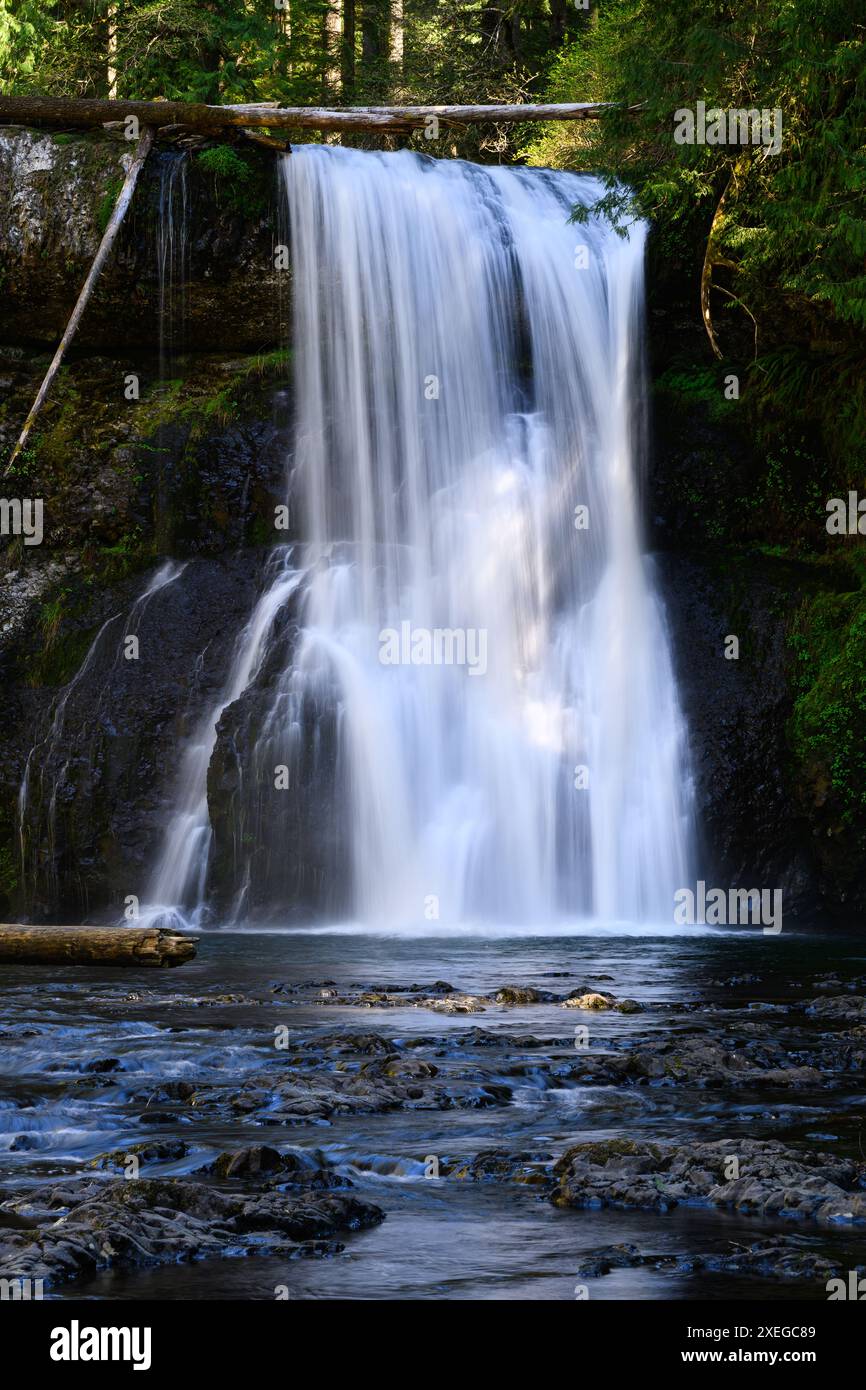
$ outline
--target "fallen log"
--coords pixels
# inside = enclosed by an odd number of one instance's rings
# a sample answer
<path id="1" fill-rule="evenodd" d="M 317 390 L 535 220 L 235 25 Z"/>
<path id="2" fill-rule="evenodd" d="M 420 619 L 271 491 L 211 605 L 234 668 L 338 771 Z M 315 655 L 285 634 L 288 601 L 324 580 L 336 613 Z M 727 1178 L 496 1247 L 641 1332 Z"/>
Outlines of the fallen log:
<path id="1" fill-rule="evenodd" d="M 0 964 L 35 965 L 138 967 L 171 967 L 181 965 L 195 957 L 197 946 L 195 938 L 164 928 L 139 927 L 43 926 L 27 927 L 18 925 L 0 924 Z"/>
<path id="2" fill-rule="evenodd" d="M 67 348 L 76 332 L 95 285 L 106 262 L 123 219 L 131 201 L 137 180 L 153 141 L 153 129 L 147 126 L 141 133 L 123 184 L 96 254 L 64 333 L 23 427 L 4 474 L 8 473 L 24 447 L 61 364 Z"/>
<path id="3" fill-rule="evenodd" d="M 91 128 L 136 116 L 141 126 L 182 125 L 198 131 L 216 133 L 231 126 L 324 131 L 389 131 L 404 132 L 425 126 L 431 117 L 460 124 L 503 123 L 596 119 L 612 107 L 612 103 L 592 103 L 484 105 L 374 106 L 334 109 L 307 107 L 281 107 L 264 103 L 220 106 L 173 101 L 59 98 L 27 94 L 23 96 L 0 96 L 0 122 L 60 128 Z"/>

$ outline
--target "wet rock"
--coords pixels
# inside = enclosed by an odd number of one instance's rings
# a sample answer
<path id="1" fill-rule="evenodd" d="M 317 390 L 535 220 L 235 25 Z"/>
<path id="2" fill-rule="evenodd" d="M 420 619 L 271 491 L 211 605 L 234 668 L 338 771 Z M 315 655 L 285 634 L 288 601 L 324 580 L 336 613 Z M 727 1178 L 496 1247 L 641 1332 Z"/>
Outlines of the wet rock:
<path id="1" fill-rule="evenodd" d="M 777 1279 L 798 1279 L 825 1283 L 829 1279 L 848 1272 L 848 1265 L 815 1249 L 815 1239 L 780 1235 L 762 1238 L 739 1248 L 696 1253 L 670 1254 L 645 1254 L 636 1245 L 624 1243 L 600 1248 L 586 1253 L 580 1260 L 575 1271 L 578 1277 L 595 1278 L 606 1275 L 616 1269 L 646 1267 L 673 1273 L 708 1271 Z M 857 1274 L 864 1267 L 857 1266 Z"/>
<path id="2" fill-rule="evenodd" d="M 491 1149 L 479 1152 L 469 1159 L 445 1159 L 441 1166 L 442 1176 L 461 1181 L 496 1182 L 514 1182 L 532 1186 L 549 1184 L 549 1168 L 553 1161 L 552 1156 L 546 1152 L 523 1151 L 513 1152 L 503 1149 Z"/>
<path id="3" fill-rule="evenodd" d="M 267 1145 L 258 1145 L 220 1154 L 214 1161 L 196 1171 L 200 1174 L 205 1174 L 225 1180 L 252 1182 L 270 1187 L 299 1186 L 315 1190 L 346 1189 L 354 1186 L 349 1179 L 330 1171 L 311 1156 L 292 1152 L 283 1153 Z"/>
<path id="4" fill-rule="evenodd" d="M 179 578 L 154 592 L 140 611 L 136 633 L 157 666 L 149 679 L 140 679 L 135 662 L 117 661 L 116 623 L 107 629 L 64 706 L 63 740 L 43 754 L 44 789 L 63 777 L 53 812 L 49 795 L 34 792 L 27 814 L 34 850 L 27 872 L 29 901 L 16 907 L 26 918 L 74 921 L 117 903 L 157 855 L 165 826 L 166 798 L 177 777 L 177 741 L 212 702 L 230 654 L 237 626 L 244 622 L 254 602 L 259 558 L 246 553 L 246 559 L 191 560 Z M 44 739 L 54 688 L 34 689 L 40 682 L 24 676 L 5 685 L 17 711 L 0 732 L 0 821 L 9 816 L 35 734 Z M 156 569 L 110 585 L 77 586 L 82 609 L 57 638 L 77 653 L 67 672 L 70 679 L 81 666 L 91 641 L 114 614 L 126 615 Z M 57 481 L 45 495 L 54 499 L 51 510 L 68 520 L 70 509 L 57 495 Z M 135 786 L 134 797 L 123 789 Z"/>
<path id="5" fill-rule="evenodd" d="M 854 993 L 862 993 L 866 988 L 866 976 L 860 975 L 844 980 L 834 971 L 816 975 L 813 979 L 814 988 L 840 991 L 844 989 Z M 797 987 L 802 987 L 802 982 L 796 982 Z"/>
<path id="6" fill-rule="evenodd" d="M 395 1042 L 380 1034 L 370 1033 L 348 1034 L 329 1034 L 306 1041 L 301 1045 L 305 1048 L 326 1051 L 335 1051 L 341 1054 L 360 1054 L 364 1055 L 379 1054 L 389 1055 L 394 1052 Z"/>
<path id="7" fill-rule="evenodd" d="M 338 727 L 341 696 L 335 676 L 299 701 L 290 726 L 273 731 L 270 757 L 289 768 L 288 788 L 263 794 L 260 786 L 245 773 L 260 753 L 258 742 L 282 689 L 281 682 L 294 663 L 309 574 L 285 600 L 271 627 L 267 655 L 240 696 L 222 711 L 216 727 L 216 740 L 207 775 L 208 809 L 213 837 L 210 882 L 211 901 L 217 915 L 230 912 L 242 892 L 246 916 L 268 915 L 278 901 L 285 921 L 310 921 L 327 913 L 339 916 L 351 908 L 351 889 L 345 847 L 351 831 L 347 821 L 349 801 L 341 784 L 338 755 Z M 344 999 L 326 992 L 317 1002 L 340 1005 Z M 244 836 L 236 834 L 239 822 L 245 824 Z"/>
<path id="8" fill-rule="evenodd" d="M 735 566 L 717 551 L 714 555 L 680 551 L 658 555 L 659 581 L 671 628 L 678 687 L 693 749 L 698 750 L 694 763 L 696 814 L 702 832 L 707 882 L 723 887 L 771 883 L 783 893 L 785 922 L 826 922 L 827 907 L 852 918 L 863 898 L 856 884 L 854 836 L 826 835 L 829 816 L 796 803 L 787 771 L 792 761 L 787 734 L 794 697 L 791 654 L 787 639 L 796 613 L 815 581 L 805 568 L 785 560 L 740 552 Z M 751 452 L 729 467 L 730 446 L 717 437 L 713 445 L 713 476 L 724 477 L 726 507 L 742 496 L 731 479 L 751 475 L 763 464 Z M 750 654 L 746 663 L 718 661 L 718 631 L 730 632 L 735 613 L 742 651 Z M 707 455 L 692 442 L 679 458 L 703 477 Z M 827 854 L 825 845 L 852 865 L 847 874 L 819 863 Z M 665 474 L 676 451 L 663 441 L 659 465 Z M 794 785 L 808 782 L 808 770 L 800 768 Z M 686 431 L 693 436 L 696 422 L 692 415 Z M 707 505 L 706 515 L 716 515 L 715 501 Z"/>
<path id="9" fill-rule="evenodd" d="M 866 1219 L 866 1194 L 853 1190 L 863 1179 L 866 1166 L 825 1153 L 792 1151 L 777 1141 L 731 1139 L 668 1147 L 622 1140 L 575 1145 L 558 1160 L 554 1172 L 559 1184 L 551 1198 L 557 1206 L 598 1208 L 604 1206 L 666 1210 L 684 1202 L 727 1207 L 738 1211 L 790 1219 L 809 1217 L 819 1221 L 858 1221 Z"/>
<path id="10" fill-rule="evenodd" d="M 380 1061 L 363 1064 L 361 1070 L 364 1075 L 378 1074 L 390 1078 L 413 1079 L 425 1079 L 437 1076 L 440 1069 L 432 1062 L 394 1054 Z"/>
<path id="11" fill-rule="evenodd" d="M 385 1219 L 381 1209 L 349 1195 L 312 1192 L 292 1195 L 276 1191 L 251 1195 L 226 1193 L 197 1182 L 172 1179 L 139 1179 L 86 1184 L 41 1195 L 52 1217 L 35 1229 L 0 1231 L 0 1277 L 42 1279 L 51 1284 L 104 1269 L 193 1260 L 207 1256 L 276 1253 L 283 1255 L 317 1253 L 316 1243 L 343 1232 L 363 1229 Z"/>
<path id="12" fill-rule="evenodd" d="M 386 1038 L 378 1034 L 328 1034 L 303 1040 L 294 1055 L 269 1064 L 236 1087 L 199 1087 L 193 1098 L 195 1113 L 221 1117 L 238 1113 L 256 1124 L 271 1127 L 328 1124 L 340 1116 L 381 1114 L 400 1109 L 473 1109 L 510 1105 L 514 1090 L 498 1068 L 469 1064 L 464 1051 L 431 1037 Z M 434 1056 L 420 1055 L 425 1048 Z"/>
<path id="13" fill-rule="evenodd" d="M 527 1050 L 540 1049 L 551 1046 L 550 1044 L 531 1035 L 521 1036 L 490 1032 L 477 1027 L 468 1030 L 452 1040 L 451 1045 L 455 1048 L 483 1048 L 505 1050 Z"/>
<path id="14" fill-rule="evenodd" d="M 284 1163 L 280 1152 L 266 1145 L 258 1145 L 231 1152 L 221 1154 L 208 1169 L 216 1176 L 221 1178 L 254 1177 L 264 1173 L 272 1173 L 280 1170 Z"/>
<path id="15" fill-rule="evenodd" d="M 811 1016 L 822 1021 L 850 1025 L 866 1022 L 866 997 L 843 995 L 805 1001 L 806 1012 Z"/>
<path id="16" fill-rule="evenodd" d="M 613 996 L 596 992 L 575 992 L 562 1001 L 562 1007 L 598 1011 L 612 1009 L 616 1004 Z"/>
<path id="17" fill-rule="evenodd" d="M 52 346 L 60 337 L 99 244 L 103 228 L 99 214 L 117 198 L 129 147 L 103 131 L 83 132 L 62 142 L 54 133 L 9 126 L 0 132 L 0 254 L 5 268 L 1 335 L 8 341 L 41 341 Z M 188 340 L 252 351 L 279 342 L 288 303 L 272 258 L 273 229 L 269 218 L 271 159 L 243 150 L 255 193 L 246 200 L 246 215 L 224 205 L 216 195 L 213 182 L 194 155 L 186 159 L 189 188 L 188 252 L 184 269 Z M 118 244 L 78 334 L 83 346 L 140 347 L 152 340 L 159 317 L 157 258 L 154 251 L 161 177 L 178 155 L 156 148 L 141 173 L 132 211 L 121 230 Z"/>
<path id="18" fill-rule="evenodd" d="M 236 1005 L 241 1004 L 249 1006 L 259 1006 L 263 1001 L 238 993 L 222 993 L 195 999 L 189 1001 L 190 1005 L 196 1007 L 212 1007 L 226 1005 Z"/>
<path id="19" fill-rule="evenodd" d="M 530 987 L 514 985 L 505 985 L 495 993 L 495 1002 L 504 1005 L 525 1005 L 551 1001 L 556 996 Z"/>
<path id="20" fill-rule="evenodd" d="M 364 991 L 351 1001 L 356 1007 L 369 1008 L 390 1008 L 404 1006 L 405 1000 L 400 994 L 371 991 Z M 338 1002 L 348 1002 L 342 1000 Z"/>
<path id="21" fill-rule="evenodd" d="M 629 1243 L 622 1243 L 596 1248 L 582 1255 L 575 1266 L 575 1275 L 579 1278 L 597 1278 L 607 1275 L 615 1269 L 640 1267 L 644 1265 L 653 1264 L 658 1260 L 664 1258 L 643 1254 L 636 1245 Z"/>
<path id="22" fill-rule="evenodd" d="M 186 1101 L 192 1098 L 196 1092 L 196 1088 L 191 1082 L 179 1080 L 158 1083 L 147 1088 L 134 1091 L 130 1097 L 133 1101 L 138 1103 L 162 1105 L 172 1101 Z"/>
<path id="23" fill-rule="evenodd" d="M 26 1215 L 12 1210 L 5 1210 L 0 1207 L 0 1230 L 17 1231 L 32 1231 L 38 1229 L 38 1222 Z M 2 1249 L 2 1243 L 0 1243 L 0 1249 Z"/>
<path id="24" fill-rule="evenodd" d="M 98 1155 L 87 1163 L 87 1168 L 108 1169 L 120 1169 L 127 1165 L 130 1156 L 136 1157 L 141 1164 L 175 1161 L 182 1159 L 190 1153 L 190 1147 L 185 1141 L 178 1139 L 169 1139 L 134 1144 L 125 1149 L 113 1151 Z"/>
<path id="25" fill-rule="evenodd" d="M 427 998 L 418 1001 L 418 1007 L 426 1008 L 436 1012 L 448 1014 L 468 1014 L 484 1012 L 494 1001 L 489 997 L 466 994 L 453 994 L 443 999 Z"/>
<path id="26" fill-rule="evenodd" d="M 808 1057 L 793 1056 L 780 1044 L 766 1041 L 760 1037 L 739 1045 L 735 1040 L 721 1041 L 705 1036 L 686 1036 L 673 1041 L 665 1038 L 619 1052 L 583 1051 L 573 1061 L 558 1065 L 558 1076 L 570 1075 L 583 1084 L 673 1086 L 691 1086 L 703 1089 L 752 1089 L 756 1090 L 809 1088 L 828 1089 L 840 1084 L 834 1069 L 860 1070 L 859 1056 L 855 1049 L 848 1048 L 844 1056 L 831 1056 L 824 1048 L 816 1050 L 827 1071 L 809 1064 Z"/>
<path id="27" fill-rule="evenodd" d="M 511 1101 L 513 1094 L 512 1088 L 502 1083 L 486 1083 L 477 1091 L 461 1098 L 457 1102 L 468 1108 L 486 1108 L 493 1105 L 505 1105 Z"/>

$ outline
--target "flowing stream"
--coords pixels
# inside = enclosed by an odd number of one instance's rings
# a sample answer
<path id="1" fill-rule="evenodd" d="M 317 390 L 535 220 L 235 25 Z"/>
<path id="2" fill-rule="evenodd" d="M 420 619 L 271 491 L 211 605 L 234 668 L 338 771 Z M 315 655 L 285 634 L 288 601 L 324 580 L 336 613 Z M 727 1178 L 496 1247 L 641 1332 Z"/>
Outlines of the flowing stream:
<path id="1" fill-rule="evenodd" d="M 241 713 L 239 788 L 233 800 L 234 912 L 256 905 L 277 920 L 287 910 L 284 863 L 293 848 L 276 783 L 285 770 L 291 807 L 300 738 L 325 749 L 313 799 L 333 803 L 344 866 L 343 915 L 369 924 L 547 922 L 567 916 L 626 922 L 671 921 L 673 892 L 690 881 L 692 803 L 686 739 L 660 601 L 641 545 L 639 484 L 644 443 L 642 343 L 644 228 L 636 223 L 623 238 L 602 222 L 570 223 L 571 209 L 597 198 L 597 181 L 573 175 L 305 145 L 282 161 L 291 235 L 297 423 L 287 496 L 299 531 L 296 550 L 276 552 L 269 586 L 239 639 L 223 695 L 184 755 L 174 810 L 152 881 L 151 902 L 202 915 L 212 850 L 206 781 L 218 718 L 267 670 L 266 694 Z M 297 638 L 287 646 L 279 615 L 290 597 L 297 610 Z M 322 720 L 335 724 L 331 747 Z"/>

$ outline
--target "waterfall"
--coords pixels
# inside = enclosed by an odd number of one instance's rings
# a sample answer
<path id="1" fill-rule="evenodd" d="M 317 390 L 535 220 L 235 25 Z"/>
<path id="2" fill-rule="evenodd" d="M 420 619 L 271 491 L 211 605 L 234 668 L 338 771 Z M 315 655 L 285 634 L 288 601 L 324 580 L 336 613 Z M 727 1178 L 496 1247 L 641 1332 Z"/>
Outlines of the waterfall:
<path id="1" fill-rule="evenodd" d="M 170 152 L 162 155 L 159 161 L 159 181 L 156 242 L 158 287 L 159 357 L 160 380 L 164 383 L 167 379 L 179 337 L 182 341 L 186 315 L 186 286 L 189 276 L 189 226 L 188 159 L 185 153 Z"/>
<path id="2" fill-rule="evenodd" d="M 254 911 L 285 920 L 300 886 L 321 912 L 340 912 L 369 924 L 554 922 L 565 917 L 637 922 L 671 921 L 674 890 L 691 881 L 692 796 L 687 747 L 662 609 L 641 544 L 639 483 L 644 444 L 643 285 L 644 227 L 636 222 L 622 238 L 600 220 L 571 225 L 571 209 L 597 199 L 598 181 L 582 176 L 308 145 L 294 150 L 282 164 L 291 233 L 297 422 L 288 493 L 299 534 L 291 563 L 283 558 L 239 642 L 223 696 L 187 752 L 175 811 L 155 873 L 153 901 L 202 908 L 209 856 L 221 866 L 223 912 Z M 216 854 L 208 814 L 208 764 L 221 748 L 214 725 L 221 716 L 226 732 L 218 777 L 232 788 L 220 811 Z M 304 825 L 314 822 L 324 846 L 312 852 Z M 292 633 L 277 617 L 291 595 Z"/>

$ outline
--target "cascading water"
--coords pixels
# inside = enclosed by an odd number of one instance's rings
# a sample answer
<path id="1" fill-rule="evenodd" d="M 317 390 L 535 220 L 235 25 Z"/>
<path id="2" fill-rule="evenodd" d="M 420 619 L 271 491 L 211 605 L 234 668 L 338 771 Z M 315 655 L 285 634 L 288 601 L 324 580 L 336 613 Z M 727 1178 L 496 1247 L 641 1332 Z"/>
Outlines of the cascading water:
<path id="1" fill-rule="evenodd" d="M 640 544 L 638 473 L 641 448 L 643 227 L 636 223 L 624 239 L 594 218 L 579 229 L 569 223 L 571 208 L 597 198 L 598 182 L 573 175 L 305 146 L 282 161 L 292 245 L 297 418 L 289 497 L 300 518 L 299 570 L 288 587 L 284 562 L 241 638 L 223 701 L 188 754 L 177 813 L 156 872 L 153 897 L 160 903 L 202 904 L 210 843 L 206 782 L 217 714 L 237 710 L 231 741 L 236 770 L 230 813 L 233 902 L 279 919 L 292 909 L 286 863 L 303 852 L 296 822 L 326 800 L 333 804 L 337 849 L 329 868 L 316 867 L 323 911 L 335 906 L 368 924 L 550 922 L 566 917 L 670 922 L 674 891 L 690 881 L 691 795 L 686 743 L 662 612 Z M 274 619 L 290 591 L 300 615 L 291 643 Z M 306 744 L 317 748 L 315 768 L 299 775 Z M 278 769 L 287 768 L 289 792 L 273 790 Z"/>
<path id="2" fill-rule="evenodd" d="M 185 153 L 172 152 L 161 155 L 159 166 L 159 193 L 156 247 L 157 251 L 159 335 L 159 366 L 161 382 L 167 378 L 172 358 L 182 338 L 186 314 L 186 286 L 189 268 L 189 228 L 188 159 Z"/>

